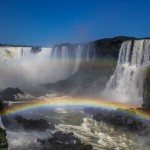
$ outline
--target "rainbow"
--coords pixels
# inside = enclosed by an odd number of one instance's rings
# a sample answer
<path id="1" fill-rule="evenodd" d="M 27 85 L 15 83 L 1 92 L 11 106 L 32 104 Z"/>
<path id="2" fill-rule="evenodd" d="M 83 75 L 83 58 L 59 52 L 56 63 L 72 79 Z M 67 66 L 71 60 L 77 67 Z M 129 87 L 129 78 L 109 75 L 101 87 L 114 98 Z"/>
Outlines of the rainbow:
<path id="1" fill-rule="evenodd" d="M 9 106 L 8 108 L 3 111 L 4 112 L 0 114 L 2 116 L 4 116 L 12 114 L 23 111 L 36 108 L 47 107 L 64 106 L 79 106 L 90 107 L 94 107 L 106 109 L 115 109 L 120 108 L 124 110 L 127 109 L 131 108 L 131 106 L 123 105 L 119 103 L 111 102 L 105 101 L 107 100 L 98 99 L 80 98 L 76 98 L 65 97 L 61 98 L 53 98 L 44 100 L 28 101 L 24 103 L 20 103 Z M 130 111 L 132 112 L 128 111 L 133 115 L 136 115 L 144 119 L 150 120 L 150 111 L 143 111 L 143 109 L 135 109 L 134 107 L 134 112 Z"/>

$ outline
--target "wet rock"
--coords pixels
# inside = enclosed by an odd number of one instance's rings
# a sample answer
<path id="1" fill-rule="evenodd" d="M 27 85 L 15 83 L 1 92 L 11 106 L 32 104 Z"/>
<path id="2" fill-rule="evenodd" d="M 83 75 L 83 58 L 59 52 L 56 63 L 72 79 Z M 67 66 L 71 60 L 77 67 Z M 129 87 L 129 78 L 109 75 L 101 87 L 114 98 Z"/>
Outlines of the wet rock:
<path id="1" fill-rule="evenodd" d="M 36 53 L 40 52 L 42 48 L 39 46 L 32 46 L 31 52 Z"/>
<path id="2" fill-rule="evenodd" d="M 77 138 L 76 138 L 72 132 L 68 133 L 64 133 L 60 131 L 54 133 L 52 138 L 49 139 L 49 142 L 55 144 L 60 143 L 62 145 L 68 145 L 81 144 L 81 141 Z"/>
<path id="3" fill-rule="evenodd" d="M 4 109 L 4 105 L 2 100 L 0 100 L 0 112 Z"/>
<path id="4" fill-rule="evenodd" d="M 150 68 L 149 67 L 145 69 L 143 77 L 143 105 L 142 103 L 143 108 L 150 108 Z"/>
<path id="5" fill-rule="evenodd" d="M 17 116 L 16 118 L 17 124 L 18 122 L 21 126 L 22 125 L 25 130 L 35 130 L 44 131 L 49 129 L 54 130 L 55 128 L 54 124 L 50 123 L 43 119 L 36 120 L 30 119 L 31 120 L 21 117 L 23 116 Z"/>
<path id="6" fill-rule="evenodd" d="M 140 134 L 142 135 L 146 134 L 145 135 L 149 134 L 149 124 L 150 122 L 142 119 L 137 116 L 136 115 L 134 111 L 135 110 L 130 109 L 126 110 L 120 109 L 115 110 L 111 110 L 97 109 L 95 107 L 95 110 L 90 108 L 87 108 L 83 110 L 91 115 L 91 109 L 92 111 L 92 115 L 94 120 L 98 121 L 102 121 L 113 125 L 116 126 L 120 127 L 124 127 L 129 130 L 131 131 L 135 131 Z"/>
<path id="7" fill-rule="evenodd" d="M 17 96 L 18 98 L 18 94 L 24 95 L 23 94 L 25 93 L 18 88 L 14 88 L 8 87 L 10 88 L 7 88 L 3 91 L 0 93 L 0 99 L 2 99 L 4 101 L 14 101 Z"/>
<path id="8" fill-rule="evenodd" d="M 128 40 L 132 40 L 137 39 L 133 37 L 119 36 L 118 37 L 110 38 L 102 39 L 95 41 L 94 40 L 96 55 L 96 57 L 99 58 L 103 57 L 104 59 L 104 57 L 107 58 L 113 58 L 118 59 L 118 55 L 120 47 L 123 42 Z"/>
<path id="9" fill-rule="evenodd" d="M 41 144 L 42 146 L 46 144 L 46 140 L 42 139 L 44 140 L 40 139 L 37 139 L 37 142 Z"/>
<path id="10" fill-rule="evenodd" d="M 8 145 L 6 137 L 6 131 L 4 129 L 0 128 L 0 150 L 7 150 L 8 149 Z"/>
<path id="11" fill-rule="evenodd" d="M 50 144 L 44 147 L 47 147 L 48 150 L 91 150 L 93 149 L 91 145 L 87 145 L 83 143 L 81 143 L 81 142 L 77 137 L 76 138 L 72 132 L 68 133 L 62 132 L 63 131 L 59 131 L 55 132 L 51 138 L 45 140 L 37 139 L 37 143 L 38 141 L 43 147 L 45 142 L 45 144 L 48 143 Z"/>
<path id="12" fill-rule="evenodd" d="M 83 45 L 83 51 L 88 49 L 89 46 L 89 57 L 92 58 L 91 61 L 84 61 L 82 60 L 79 66 L 79 70 L 68 78 L 64 80 L 59 81 L 55 83 L 48 83 L 44 85 L 43 86 L 50 90 L 60 94 L 65 95 L 82 97 L 90 97 L 99 98 L 99 93 L 103 91 L 106 85 L 112 74 L 113 74 L 116 67 L 119 52 L 121 45 L 124 41 L 136 39 L 131 37 L 120 36 L 118 37 L 112 38 L 102 39 L 88 43 Z M 77 45 L 71 44 L 67 44 L 69 51 L 70 49 L 73 53 Z M 64 47 L 66 44 L 57 45 L 58 51 L 62 52 L 61 51 L 63 45 Z M 94 56 L 95 59 L 93 59 Z"/>

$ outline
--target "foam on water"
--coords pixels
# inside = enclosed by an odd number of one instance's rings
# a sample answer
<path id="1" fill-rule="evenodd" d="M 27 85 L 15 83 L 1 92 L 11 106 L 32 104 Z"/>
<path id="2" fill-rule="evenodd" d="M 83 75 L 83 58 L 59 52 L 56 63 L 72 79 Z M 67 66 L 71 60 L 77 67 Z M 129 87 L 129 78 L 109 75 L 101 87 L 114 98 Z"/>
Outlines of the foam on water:
<path id="1" fill-rule="evenodd" d="M 149 146 L 148 144 L 147 144 L 150 139 L 147 137 L 142 137 L 138 135 L 135 133 L 131 133 L 127 131 L 123 131 L 122 129 L 117 129 L 114 127 L 109 125 L 102 122 L 97 122 L 94 120 L 90 118 L 84 118 L 83 121 L 82 125 L 80 126 L 71 125 L 63 124 L 58 125 L 57 128 L 66 132 L 73 132 L 76 136 L 80 138 L 82 142 L 89 144 L 90 144 L 93 146 L 94 150 L 101 150 L 112 149 L 117 150 L 124 149 L 128 150 L 135 149 L 140 150 L 144 148 L 144 150 L 148 150 Z M 141 144 L 136 144 L 139 143 Z"/>

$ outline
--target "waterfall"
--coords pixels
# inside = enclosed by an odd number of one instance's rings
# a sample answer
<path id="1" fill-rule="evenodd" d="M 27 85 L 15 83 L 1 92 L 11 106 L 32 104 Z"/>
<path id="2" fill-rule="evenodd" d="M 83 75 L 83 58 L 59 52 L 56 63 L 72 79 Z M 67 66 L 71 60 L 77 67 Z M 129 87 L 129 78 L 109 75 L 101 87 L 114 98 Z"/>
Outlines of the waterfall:
<path id="1" fill-rule="evenodd" d="M 91 51 L 90 53 L 91 44 L 89 43 L 86 45 L 82 44 L 76 45 L 70 46 L 72 45 L 57 46 L 53 48 L 53 54 L 52 58 L 59 58 L 61 61 L 61 65 L 60 63 L 61 67 L 62 65 L 63 71 L 67 73 L 67 71 L 69 75 L 76 73 L 79 69 L 80 65 L 81 62 L 85 60 L 86 61 L 90 61 L 90 60 L 93 56 L 91 57 L 90 55 Z"/>
<path id="2" fill-rule="evenodd" d="M 36 85 L 50 83 L 54 83 L 58 81 L 63 80 L 67 78 L 78 71 L 81 63 L 83 61 L 90 61 L 90 59 L 93 59 L 93 52 L 91 49 L 91 44 L 90 43 L 86 44 L 78 44 L 80 45 L 73 44 L 69 44 L 57 45 L 52 48 L 38 47 L 23 47 L 19 46 L 19 47 L 8 46 L 0 47 L 0 88 L 5 88 L 9 86 L 16 86 L 25 90 L 27 89 L 23 87 L 35 86 Z"/>
<path id="3" fill-rule="evenodd" d="M 8 63 L 12 60 L 15 60 L 22 59 L 22 58 L 30 56 L 30 55 L 41 51 L 41 48 L 39 47 L 25 47 L 17 46 L 19 47 L 15 46 L 3 46 L 5 47 L 0 47 L 0 64 L 3 64 Z"/>
<path id="4" fill-rule="evenodd" d="M 76 52 L 75 61 L 74 69 L 72 73 L 73 74 L 78 71 L 80 63 L 82 58 L 82 54 L 83 46 L 82 45 L 78 45 L 76 48 Z"/>
<path id="5" fill-rule="evenodd" d="M 91 44 L 89 42 L 87 50 L 86 62 L 87 61 L 91 60 L 90 59 L 90 54 L 89 56 L 90 52 L 90 48 Z"/>
<path id="6" fill-rule="evenodd" d="M 43 58 L 49 59 L 51 57 L 52 53 L 52 48 L 47 48 L 43 47 L 42 49 L 41 47 L 41 51 L 37 53 L 37 56 L 42 59 Z"/>
<path id="7" fill-rule="evenodd" d="M 52 54 L 52 58 L 57 58 L 58 48 L 59 47 L 55 47 L 53 51 L 55 52 L 53 53 Z"/>
<path id="8" fill-rule="evenodd" d="M 10 61 L 12 59 L 18 59 L 22 57 L 24 57 L 30 54 L 32 49 L 32 47 L 0 47 L 0 57 L 1 63 Z"/>
<path id="9" fill-rule="evenodd" d="M 63 46 L 62 48 L 62 52 L 61 59 L 63 71 L 67 73 L 69 70 L 70 62 L 68 54 L 68 47 L 67 46 Z"/>
<path id="10" fill-rule="evenodd" d="M 105 89 L 103 93 L 105 97 L 117 100 L 119 102 L 128 104 L 132 104 L 138 106 L 140 106 L 143 102 L 142 94 L 143 92 L 143 72 L 145 68 L 146 67 L 150 65 L 150 56 L 149 58 L 150 52 L 150 40 L 135 40 L 134 42 L 130 41 L 123 42 L 120 49 L 118 61 L 114 74 L 111 77 L 107 84 Z"/>

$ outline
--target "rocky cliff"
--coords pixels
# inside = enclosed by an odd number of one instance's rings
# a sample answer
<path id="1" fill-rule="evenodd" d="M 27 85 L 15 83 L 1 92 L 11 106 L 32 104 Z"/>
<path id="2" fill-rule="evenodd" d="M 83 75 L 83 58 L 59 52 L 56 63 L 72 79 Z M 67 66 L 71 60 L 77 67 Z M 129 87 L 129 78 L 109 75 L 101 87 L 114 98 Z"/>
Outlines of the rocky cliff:
<path id="1" fill-rule="evenodd" d="M 100 94 L 104 89 L 111 76 L 112 76 L 115 70 L 119 54 L 119 51 L 123 42 L 127 41 L 131 41 L 131 47 L 126 48 L 124 53 L 122 57 L 128 57 L 128 52 L 126 51 L 130 51 L 129 59 L 131 59 L 126 63 L 129 63 L 129 69 L 131 73 L 130 75 L 131 79 L 134 78 L 134 64 L 139 71 L 141 66 L 142 67 L 144 71 L 142 76 L 143 80 L 143 88 L 139 92 L 143 91 L 142 92 L 143 98 L 143 107 L 146 108 L 150 108 L 150 85 L 149 52 L 149 38 L 137 39 L 138 38 L 128 37 L 116 37 L 114 38 L 103 39 L 91 42 L 90 45 L 91 45 L 88 50 L 87 46 L 90 43 L 86 43 L 84 47 L 90 52 L 90 58 L 94 55 L 94 59 L 90 59 L 90 62 L 85 60 L 87 59 L 83 59 L 80 63 L 80 65 L 78 71 L 67 79 L 59 81 L 53 84 L 46 84 L 45 86 L 53 91 L 63 94 L 67 94 L 75 96 L 75 95 L 80 96 L 84 96 L 99 97 Z M 135 86 L 140 89 L 139 84 L 142 79 L 140 81 L 134 82 Z M 58 45 L 57 46 L 60 50 L 63 45 Z M 73 49 L 74 45 L 69 44 L 69 47 L 73 47 L 70 49 Z M 131 90 L 136 91 L 136 88 Z M 123 73 L 127 70 L 125 70 L 121 72 Z M 128 83 L 131 84 L 131 82 Z M 138 72 L 137 75 L 138 77 Z M 132 96 L 132 91 L 131 93 Z"/>
<path id="2" fill-rule="evenodd" d="M 130 40 L 134 40 L 137 38 L 132 37 L 121 36 L 112 38 L 101 39 L 93 42 L 95 46 L 95 50 L 96 56 L 98 59 L 102 59 L 106 58 L 109 59 L 107 58 L 111 59 L 110 58 L 117 60 L 118 58 L 118 56 L 121 45 L 124 41 Z"/>
<path id="3" fill-rule="evenodd" d="M 2 128 L 1 119 L 0 117 L 0 150 L 7 150 L 8 149 L 8 145 L 6 137 L 7 136 L 6 133 L 5 129 Z M 0 99 L 0 115 L 3 109 L 3 103 Z"/>
<path id="4" fill-rule="evenodd" d="M 6 131 L 4 129 L 0 128 L 0 150 L 7 150 L 8 149 L 8 145 L 6 137 Z"/>
<path id="5" fill-rule="evenodd" d="M 145 71 L 143 76 L 144 76 L 143 91 L 143 107 L 146 108 L 150 108 L 150 68 L 147 68 Z"/>
<path id="6" fill-rule="evenodd" d="M 113 73 L 115 69 L 118 58 L 119 52 L 121 45 L 124 41 L 130 40 L 134 40 L 136 38 L 128 37 L 117 37 L 113 38 L 103 39 L 95 41 L 94 41 L 90 43 L 90 47 L 88 50 L 90 53 L 90 57 L 94 55 L 94 59 L 90 59 L 89 61 L 86 61 L 86 59 L 83 59 L 80 64 L 78 71 L 67 79 L 65 80 L 58 81 L 57 83 L 51 84 L 47 84 L 44 86 L 54 91 L 63 94 L 76 95 L 80 96 L 84 96 L 99 97 L 100 92 L 103 91 L 104 87 L 105 87 L 107 82 Z M 83 47 L 87 48 L 88 43 Z M 64 45 L 59 45 L 60 49 Z M 69 44 L 69 47 L 74 46 Z"/>
<path id="7" fill-rule="evenodd" d="M 50 51 L 50 53 L 46 53 L 44 51 L 41 47 L 30 47 L 29 52 L 33 51 L 34 52 L 38 52 L 43 51 L 46 55 L 48 54 L 49 58 L 55 61 L 56 57 L 59 62 L 57 68 L 53 67 L 57 65 L 55 65 L 50 68 L 45 70 L 50 70 L 50 73 L 53 72 L 52 76 L 56 76 L 58 78 L 56 83 L 49 82 L 49 79 L 46 83 L 39 83 L 52 91 L 61 94 L 77 96 L 84 96 L 99 97 L 100 93 L 105 89 L 106 84 L 115 70 L 119 54 L 120 48 L 123 42 L 131 40 L 132 46 L 132 52 L 133 50 L 134 40 L 141 40 L 132 37 L 128 37 L 120 36 L 121 37 L 110 38 L 98 40 L 83 44 L 71 44 L 67 43 L 54 46 L 51 50 L 49 49 L 45 49 Z M 148 72 L 144 74 L 143 94 L 144 100 L 143 107 L 150 107 L 149 96 L 150 91 L 149 88 L 149 77 Z M 26 55 L 26 47 L 19 47 L 20 51 L 19 56 L 22 55 Z M 7 48 L 7 45 L 1 45 L 0 48 L 3 47 Z M 45 78 L 50 78 L 48 74 Z M 11 49 L 12 54 L 14 49 Z M 17 57 L 19 55 L 15 53 Z M 138 54 L 140 54 L 140 50 Z M 4 51 L 7 52 L 7 50 Z M 131 74 L 132 77 L 132 71 Z M 42 54 L 43 57 L 43 53 Z"/>

